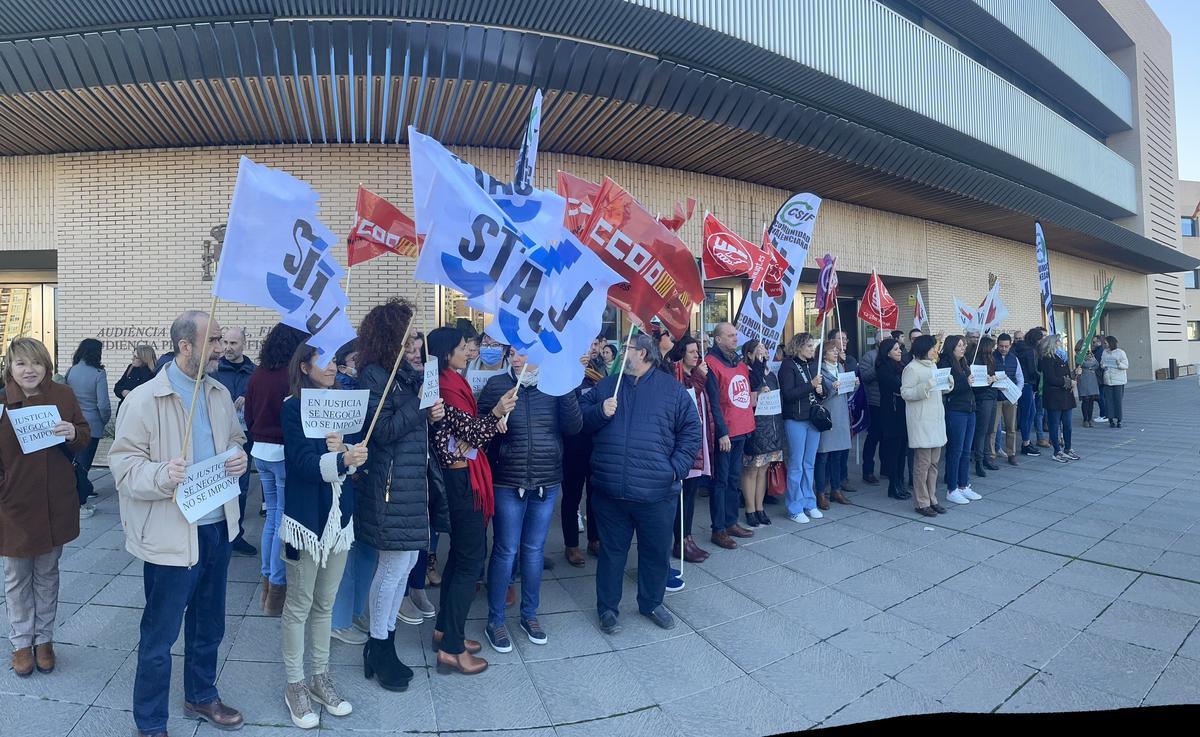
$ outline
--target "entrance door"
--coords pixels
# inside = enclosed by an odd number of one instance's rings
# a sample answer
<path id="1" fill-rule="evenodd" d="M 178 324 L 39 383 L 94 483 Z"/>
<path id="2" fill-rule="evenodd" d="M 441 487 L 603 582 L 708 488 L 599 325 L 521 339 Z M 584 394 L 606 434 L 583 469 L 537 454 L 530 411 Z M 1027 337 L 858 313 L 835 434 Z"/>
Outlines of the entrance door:
<path id="1" fill-rule="evenodd" d="M 53 360 L 57 362 L 58 351 L 55 324 L 57 283 L 47 283 L 6 281 L 4 273 L 0 271 L 0 365 L 4 362 L 10 341 L 18 337 L 33 337 L 44 343 L 50 352 Z"/>

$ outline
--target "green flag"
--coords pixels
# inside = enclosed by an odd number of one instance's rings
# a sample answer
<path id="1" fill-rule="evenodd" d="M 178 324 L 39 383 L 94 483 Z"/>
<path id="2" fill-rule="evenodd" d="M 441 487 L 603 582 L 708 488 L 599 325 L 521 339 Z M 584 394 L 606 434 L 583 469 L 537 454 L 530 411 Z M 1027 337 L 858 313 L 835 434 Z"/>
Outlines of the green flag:
<path id="1" fill-rule="evenodd" d="M 1110 279 L 1104 288 L 1100 297 L 1095 305 L 1086 335 L 1083 340 L 1082 347 L 1075 360 L 1077 365 L 1081 365 L 1085 359 L 1087 354 L 1091 349 L 1091 344 L 1098 328 L 1099 322 L 1107 303 L 1115 277 Z"/>

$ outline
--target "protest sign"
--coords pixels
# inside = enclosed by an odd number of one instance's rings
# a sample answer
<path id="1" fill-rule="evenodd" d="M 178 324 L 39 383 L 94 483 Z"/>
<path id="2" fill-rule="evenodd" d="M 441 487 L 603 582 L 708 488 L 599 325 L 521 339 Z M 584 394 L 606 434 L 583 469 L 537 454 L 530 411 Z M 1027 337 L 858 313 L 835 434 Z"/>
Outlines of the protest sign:
<path id="1" fill-rule="evenodd" d="M 66 437 L 53 434 L 53 427 L 62 420 L 57 406 L 51 404 L 9 409 L 9 417 L 23 453 L 28 454 L 66 442 Z"/>
<path id="2" fill-rule="evenodd" d="M 939 368 L 934 370 L 933 375 L 935 384 L 932 390 L 951 391 L 950 380 L 951 368 Z"/>
<path id="3" fill-rule="evenodd" d="M 988 378 L 987 365 L 980 365 L 976 364 L 971 366 L 970 386 L 975 387 L 986 387 Z"/>
<path id="4" fill-rule="evenodd" d="M 1043 310 L 1049 335 L 1057 335 L 1053 307 L 1053 298 L 1047 244 L 1040 222 L 1035 222 L 1036 259 L 1042 299 L 1043 303 Z"/>
<path id="5" fill-rule="evenodd" d="M 227 474 L 224 463 L 242 449 L 235 447 L 213 457 L 188 466 L 185 479 L 176 489 L 176 503 L 189 524 L 193 524 L 207 514 L 228 501 L 236 498 L 240 491 L 238 478 Z"/>
<path id="6" fill-rule="evenodd" d="M 474 395 L 477 398 L 487 383 L 492 377 L 505 373 L 504 368 L 490 371 L 480 370 L 469 371 L 466 378 Z"/>
<path id="7" fill-rule="evenodd" d="M 992 386 L 1003 393 L 1006 400 L 1013 404 L 1018 403 L 1021 394 L 1017 389 L 1015 384 L 1011 380 L 1006 377 L 1002 379 L 998 377 L 997 381 Z"/>
<path id="8" fill-rule="evenodd" d="M 773 391 L 759 392 L 754 414 L 757 416 L 771 416 L 781 414 L 781 392 L 777 390 Z"/>
<path id="9" fill-rule="evenodd" d="M 841 395 L 853 393 L 856 388 L 855 380 L 857 375 L 853 372 L 839 372 L 837 378 L 839 385 L 838 394 Z"/>
<path id="10" fill-rule="evenodd" d="M 425 409 L 433 406 L 440 397 L 440 384 L 438 360 L 435 356 L 429 356 L 424 365 L 424 376 L 421 391 L 421 398 L 419 409 Z"/>
<path id="11" fill-rule="evenodd" d="M 331 432 L 340 433 L 344 436 L 359 432 L 363 427 L 366 415 L 369 394 L 369 390 L 344 390 L 303 388 L 301 399 L 301 416 L 305 437 L 310 438 L 321 439 Z"/>

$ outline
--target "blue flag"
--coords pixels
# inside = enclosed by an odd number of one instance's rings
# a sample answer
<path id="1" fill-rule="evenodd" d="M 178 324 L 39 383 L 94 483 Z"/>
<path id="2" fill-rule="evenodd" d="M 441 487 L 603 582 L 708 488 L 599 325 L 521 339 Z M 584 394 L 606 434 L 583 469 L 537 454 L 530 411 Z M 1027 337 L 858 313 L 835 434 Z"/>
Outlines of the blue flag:
<path id="1" fill-rule="evenodd" d="M 1047 245 L 1040 222 L 1035 222 L 1036 248 L 1036 255 L 1044 312 L 1049 334 L 1053 335 L 1057 334 L 1054 316 L 1052 289 Z"/>

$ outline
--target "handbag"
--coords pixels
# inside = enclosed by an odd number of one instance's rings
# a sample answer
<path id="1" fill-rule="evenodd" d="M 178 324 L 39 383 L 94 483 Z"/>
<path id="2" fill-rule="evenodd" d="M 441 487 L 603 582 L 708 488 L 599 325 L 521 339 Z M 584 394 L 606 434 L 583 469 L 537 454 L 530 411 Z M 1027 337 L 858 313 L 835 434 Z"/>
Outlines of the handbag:
<path id="1" fill-rule="evenodd" d="M 777 497 L 785 495 L 787 488 L 787 472 L 785 464 L 780 461 L 776 461 L 769 464 L 767 472 L 767 492 L 770 496 Z"/>
<path id="2" fill-rule="evenodd" d="M 809 394 L 810 407 L 809 418 L 810 424 L 819 432 L 824 432 L 830 430 L 833 425 L 832 419 L 828 409 L 823 406 L 813 390 L 810 389 Z M 806 372 L 800 369 L 797 364 L 797 369 L 800 373 L 803 380 L 807 383 L 811 381 L 808 377 Z"/>

